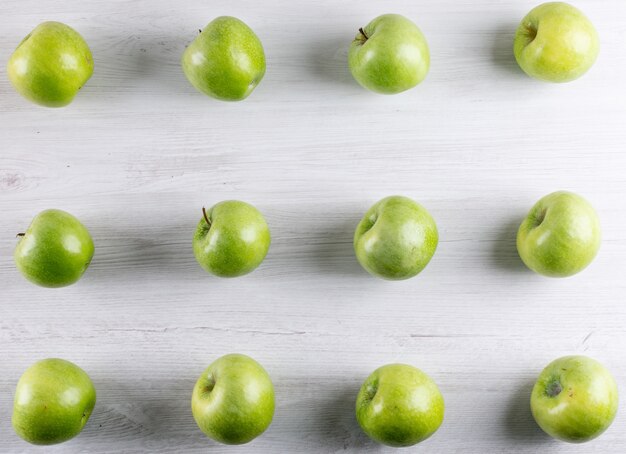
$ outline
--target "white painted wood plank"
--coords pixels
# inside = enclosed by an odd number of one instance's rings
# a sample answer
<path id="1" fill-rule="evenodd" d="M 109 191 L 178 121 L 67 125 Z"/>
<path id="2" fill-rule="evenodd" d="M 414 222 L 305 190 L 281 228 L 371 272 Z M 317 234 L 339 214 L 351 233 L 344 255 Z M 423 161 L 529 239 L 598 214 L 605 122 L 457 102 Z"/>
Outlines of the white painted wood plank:
<path id="1" fill-rule="evenodd" d="M 622 0 L 578 0 L 576 4 L 594 20 L 602 39 L 602 55 L 591 72 L 575 83 L 555 87 L 530 80 L 518 70 L 510 48 L 516 24 L 537 2 L 505 0 L 372 1 L 351 2 L 229 1 L 218 5 L 200 1 L 129 0 L 43 2 L 4 0 L 0 8 L 0 62 L 6 62 L 15 45 L 41 20 L 61 20 L 82 32 L 94 52 L 96 73 L 69 109 L 49 110 L 30 105 L 15 94 L 5 76 L 0 77 L 0 323 L 0 452 L 35 452 L 10 429 L 13 388 L 23 370 L 40 357 L 57 356 L 75 361 L 90 373 L 99 392 L 96 410 L 80 438 L 46 451 L 61 452 L 387 452 L 360 433 L 353 416 L 354 400 L 361 382 L 376 366 L 395 361 L 412 363 L 428 372 L 440 385 L 447 403 L 445 423 L 437 434 L 419 447 L 420 452 L 447 453 L 626 452 L 626 418 L 621 412 L 608 433 L 590 444 L 574 446 L 554 442 L 540 432 L 529 413 L 528 401 L 533 379 L 547 362 L 563 354 L 585 353 L 606 363 L 623 387 L 626 379 L 623 263 L 626 255 L 624 149 L 626 140 L 624 23 L 626 6 Z M 269 432 L 245 447 L 234 448 L 212 444 L 195 426 L 188 407 L 193 383 L 204 367 L 220 355 L 237 350 L 251 355 L 267 367 L 277 387 L 278 409 Z M 587 197 L 601 214 L 604 244 L 594 264 L 580 276 L 564 280 L 543 279 L 525 270 L 515 252 L 515 233 L 522 216 L 540 196 L 557 189 L 570 189 Z M 429 268 L 413 280 L 391 284 L 371 278 L 355 262 L 351 242 L 353 230 L 363 212 L 378 199 L 395 192 L 416 198 L 432 212 L 440 228 L 441 244 Z M 242 18 L 260 35 L 268 56 L 268 73 L 259 88 L 244 103 L 224 104 L 200 96 L 184 79 L 178 61 L 185 46 L 210 19 L 224 13 Z M 427 35 L 432 51 L 432 70 L 423 85 L 403 95 L 387 97 L 367 93 L 353 82 L 346 66 L 347 47 L 358 27 L 384 12 L 398 12 L 413 18 Z M 11 259 L 15 236 L 39 210 L 60 207 L 80 217 L 93 233 L 97 251 L 93 264 L 79 285 L 54 291 L 36 288 L 20 278 Z M 195 264 L 190 240 L 202 207 L 230 197 L 250 201 L 266 215 L 274 236 L 269 256 L 258 271 L 238 280 L 220 280 L 208 276 Z"/>

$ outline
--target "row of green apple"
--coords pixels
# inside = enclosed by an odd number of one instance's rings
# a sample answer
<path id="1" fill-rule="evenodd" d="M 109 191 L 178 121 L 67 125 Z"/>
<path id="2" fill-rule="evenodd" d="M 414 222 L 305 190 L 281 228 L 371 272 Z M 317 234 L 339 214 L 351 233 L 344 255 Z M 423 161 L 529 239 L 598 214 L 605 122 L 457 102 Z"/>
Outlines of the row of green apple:
<path id="1" fill-rule="evenodd" d="M 522 261 L 535 272 L 551 277 L 567 277 L 579 272 L 593 260 L 600 246 L 601 235 L 598 217 L 594 209 L 585 199 L 571 192 L 559 191 L 542 198 L 534 205 L 520 226 L 517 235 L 517 248 Z M 413 277 L 423 270 L 432 258 L 438 245 L 438 231 L 434 220 L 426 209 L 407 197 L 392 196 L 380 200 L 367 211 L 355 230 L 353 245 L 358 262 L 372 275 L 389 280 L 401 280 Z M 259 266 L 270 248 L 270 231 L 262 214 L 254 207 L 244 202 L 231 200 L 218 203 L 208 211 L 204 209 L 192 240 L 196 260 L 206 271 L 221 277 L 235 277 L 249 273 Z M 29 281 L 45 287 L 63 287 L 77 282 L 91 263 L 94 252 L 94 244 L 86 227 L 72 215 L 60 210 L 46 210 L 36 216 L 25 233 L 18 234 L 19 240 L 14 255 L 16 266 Z"/>
<path id="2" fill-rule="evenodd" d="M 549 2 L 534 8 L 520 23 L 514 41 L 514 55 L 523 71 L 534 78 L 554 82 L 567 82 L 576 79 L 588 71 L 595 61 L 599 52 L 599 40 L 595 28 L 583 13 L 571 5 L 560 2 Z M 93 58 L 87 43 L 74 29 L 60 22 L 44 22 L 38 26 L 23 40 L 10 58 L 8 66 L 9 78 L 18 92 L 31 101 L 48 107 L 60 107 L 70 103 L 80 88 L 86 83 L 93 73 Z M 209 23 L 183 53 L 182 68 L 190 83 L 199 91 L 217 99 L 228 101 L 242 100 L 249 96 L 264 76 L 266 69 L 264 49 L 258 37 L 246 24 L 234 17 L 219 17 Z M 402 92 L 414 87 L 424 80 L 430 68 L 430 56 L 428 44 L 420 29 L 407 18 L 396 14 L 387 14 L 378 17 L 360 29 L 349 50 L 349 67 L 356 81 L 364 87 L 378 93 L 393 94 Z"/>
<path id="3" fill-rule="evenodd" d="M 616 383 L 610 372 L 596 360 L 583 356 L 566 356 L 553 361 L 540 373 L 530 396 L 531 412 L 539 426 L 552 437 L 569 442 L 586 442 L 600 435 L 610 426 L 616 415 L 618 406 L 618 391 Z M 225 444 L 245 444 L 264 432 L 272 422 L 275 408 L 275 395 L 273 383 L 264 368 L 250 357 L 240 354 L 230 354 L 217 359 L 201 374 L 192 391 L 191 410 L 197 425 L 209 438 Z M 388 364 L 377 369 L 365 380 L 356 398 L 356 418 L 363 431 L 376 442 L 396 447 L 410 446 L 425 440 L 437 431 L 444 419 L 444 399 L 436 383 L 421 370 L 407 364 Z M 96 401 L 95 387 L 87 374 L 73 363 L 60 359 L 46 359 L 36 363 L 26 370 L 18 382 L 15 394 L 12 424 L 17 434 L 30 443 L 42 445 L 61 443 L 79 435 L 94 409 Z"/>

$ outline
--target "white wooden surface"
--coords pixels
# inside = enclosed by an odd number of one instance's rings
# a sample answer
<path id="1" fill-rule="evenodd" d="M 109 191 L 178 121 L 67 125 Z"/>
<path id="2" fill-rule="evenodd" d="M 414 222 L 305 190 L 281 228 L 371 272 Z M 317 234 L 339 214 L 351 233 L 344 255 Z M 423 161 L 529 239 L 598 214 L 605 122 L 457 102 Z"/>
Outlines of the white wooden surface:
<path id="1" fill-rule="evenodd" d="M 0 452 L 40 452 L 16 437 L 10 424 L 13 391 L 21 372 L 37 359 L 56 355 L 76 362 L 90 374 L 99 392 L 95 412 L 80 437 L 45 452 L 252 452 L 256 453 L 387 452 L 361 434 L 353 415 L 354 398 L 363 379 L 379 365 L 400 361 L 421 367 L 439 383 L 447 404 L 445 422 L 435 436 L 414 450 L 425 453 L 626 452 L 626 409 L 604 436 L 587 445 L 573 446 L 552 441 L 535 426 L 527 406 L 533 379 L 550 360 L 565 354 L 588 354 L 605 363 L 626 393 L 625 229 L 626 53 L 624 42 L 626 6 L 623 0 L 579 0 L 575 3 L 592 18 L 602 38 L 602 54 L 589 75 L 574 83 L 556 86 L 533 81 L 522 74 L 512 57 L 511 40 L 518 21 L 538 2 L 525 0 L 335 1 L 295 2 L 288 0 L 210 2 L 151 0 L 62 1 L 4 0 L 0 6 L 0 62 L 6 62 L 18 41 L 42 20 L 61 20 L 80 30 L 95 56 L 95 74 L 70 107 L 54 111 L 31 105 L 14 93 L 4 73 L 0 80 Z M 238 448 L 219 446 L 203 436 L 192 419 L 189 402 L 194 380 L 211 361 L 227 352 L 244 352 L 259 360 L 274 378 L 278 408 L 271 429 L 251 444 Z M 604 233 L 603 247 L 595 262 L 582 274 L 566 280 L 544 279 L 526 270 L 518 259 L 514 242 L 517 226 L 531 205 L 544 194 L 566 188 L 586 196 L 600 212 Z M 363 212 L 379 198 L 396 193 L 413 197 L 426 206 L 437 220 L 441 241 L 433 261 L 419 277 L 405 282 L 384 282 L 362 272 L 352 253 L 352 232 Z M 200 96 L 186 81 L 177 62 L 185 46 L 215 15 L 238 15 L 258 33 L 268 54 L 268 75 L 248 100 L 234 105 Z M 347 48 L 358 27 L 386 11 L 404 14 L 418 22 L 432 46 L 432 68 L 426 82 L 411 92 L 391 97 L 372 94 L 358 87 L 346 69 Z M 220 280 L 205 273 L 195 264 L 190 241 L 202 207 L 230 197 L 249 201 L 262 209 L 272 229 L 273 243 L 266 261 L 254 274 L 235 280 Z M 78 285 L 58 290 L 39 289 L 23 280 L 12 263 L 15 237 L 41 209 L 66 208 L 85 222 L 93 235 L 97 251 L 92 265 Z"/>

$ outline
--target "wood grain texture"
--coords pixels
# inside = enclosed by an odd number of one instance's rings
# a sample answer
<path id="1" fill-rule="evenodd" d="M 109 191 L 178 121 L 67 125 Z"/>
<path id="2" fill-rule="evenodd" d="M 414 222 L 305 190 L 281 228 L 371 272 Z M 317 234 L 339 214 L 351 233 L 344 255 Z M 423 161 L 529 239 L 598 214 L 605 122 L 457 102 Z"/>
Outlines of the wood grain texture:
<path id="1" fill-rule="evenodd" d="M 375 367 L 397 360 L 419 366 L 439 383 L 448 407 L 441 431 L 418 448 L 422 453 L 626 453 L 626 415 L 622 411 L 606 435 L 588 445 L 572 446 L 550 440 L 534 424 L 527 403 L 534 378 L 549 361 L 564 354 L 588 354 L 606 364 L 623 388 L 626 382 L 625 230 L 626 50 L 623 41 L 626 6 L 623 0 L 576 0 L 597 26 L 603 43 L 600 59 L 587 77 L 558 87 L 529 80 L 517 67 L 510 50 L 517 22 L 538 2 L 522 0 L 457 0 L 358 2 L 271 0 L 263 3 L 147 0 L 65 1 L 3 0 L 0 9 L 0 62 L 5 62 L 18 42 L 41 20 L 61 20 L 80 30 L 94 51 L 95 74 L 70 107 L 52 111 L 26 103 L 12 89 L 5 75 L 0 78 L 0 346 L 0 452 L 38 452 L 12 433 L 10 418 L 14 387 L 23 370 L 37 359 L 56 355 L 76 362 L 90 374 L 98 390 L 98 404 L 81 437 L 46 451 L 103 453 L 228 452 L 280 453 L 392 452 L 369 441 L 357 427 L 352 406 L 360 384 Z M 273 377 L 277 391 L 277 414 L 268 432 L 249 445 L 237 448 L 218 446 L 203 436 L 191 417 L 189 402 L 194 380 L 211 361 L 228 352 L 245 352 L 260 361 Z M 562 188 L 587 196 L 602 217 L 604 240 L 600 255 L 584 274 L 565 280 L 544 279 L 526 270 L 516 255 L 515 234 L 522 217 L 539 197 Z M 430 210 L 440 227 L 440 246 L 430 266 L 414 280 L 391 283 L 369 277 L 355 262 L 351 237 L 360 217 L 373 202 L 392 193 L 414 197 Z M 246 102 L 232 104 L 213 101 L 193 91 L 177 63 L 185 46 L 212 17 L 225 14 L 241 17 L 261 36 L 269 60 L 266 78 Z M 426 81 L 416 89 L 392 98 L 369 93 L 356 85 L 346 68 L 347 48 L 358 27 L 386 11 L 404 14 L 418 22 L 432 46 L 432 69 Z M 93 234 L 97 252 L 92 265 L 78 285 L 58 290 L 39 289 L 22 280 L 12 262 L 15 236 L 39 210 L 54 207 L 68 210 L 83 220 Z M 266 216 L 274 238 L 268 258 L 254 274 L 235 280 L 212 279 L 195 264 L 190 241 L 202 207 L 230 197 L 254 203 Z"/>

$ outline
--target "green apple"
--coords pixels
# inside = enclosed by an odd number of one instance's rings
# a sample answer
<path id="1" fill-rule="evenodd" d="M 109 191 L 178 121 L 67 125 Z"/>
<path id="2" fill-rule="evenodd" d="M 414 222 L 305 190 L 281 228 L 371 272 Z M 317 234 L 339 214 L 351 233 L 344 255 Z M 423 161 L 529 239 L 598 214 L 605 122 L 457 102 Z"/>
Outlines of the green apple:
<path id="1" fill-rule="evenodd" d="M 550 436 L 567 442 L 580 443 L 588 441 L 599 436 L 611 425 L 618 408 L 618 389 L 614 379 L 608 370 L 595 360 L 584 356 L 566 356 L 551 362 L 541 373 L 532 391 L 530 403 L 533 416 L 540 427 Z"/>
<path id="2" fill-rule="evenodd" d="M 80 367 L 66 360 L 53 358 L 39 361 L 28 368 L 21 377 L 16 388 L 12 421 L 15 432 L 26 441 L 38 445 L 49 445 L 64 442 L 78 435 L 90 417 L 96 402 L 96 391 L 90 378 Z"/>
<path id="3" fill-rule="evenodd" d="M 549 2 L 532 9 L 523 19 L 518 27 L 514 41 L 514 52 L 516 60 L 523 71 L 530 76 L 541 80 L 558 83 L 571 81 L 580 77 L 590 69 L 596 60 L 599 53 L 599 38 L 593 25 L 585 15 L 578 9 L 566 3 L 560 2 Z"/>
<path id="4" fill-rule="evenodd" d="M 230 354 L 217 359 L 202 373 L 194 387 L 191 403 L 193 416 L 200 429 L 209 437 L 224 444 L 243 444 L 249 442 L 264 432 L 272 422 L 275 406 L 274 388 L 271 379 L 262 366 L 250 357 L 240 354 Z"/>
<path id="5" fill-rule="evenodd" d="M 559 191 L 548 195 L 539 200 L 532 208 L 520 226 L 517 236 L 517 247 L 519 255 L 528 268 L 542 275 L 553 277 L 568 277 L 581 271 L 591 263 L 599 250 L 601 239 L 601 233 L 599 219 L 593 207 L 583 198 L 573 193 L 564 191 Z"/>
<path id="6" fill-rule="evenodd" d="M 384 94 L 395 94 L 405 91 L 414 87 L 424 80 L 429 70 L 430 62 L 430 57 L 428 45 L 424 36 L 418 27 L 407 18 L 397 14 L 386 14 L 377 17 L 359 31 L 351 45 L 349 52 L 349 66 L 353 76 L 360 85 L 372 91 Z"/>
<path id="7" fill-rule="evenodd" d="M 12 55 L 9 60 L 7 69 L 10 81 L 20 94 L 31 101 L 46 107 L 61 107 L 70 104 L 75 96 L 90 78 L 93 72 L 93 59 L 90 49 L 80 34 L 70 27 L 60 22 L 43 22 L 24 38 Z"/>
<path id="8" fill-rule="evenodd" d="M 242 100 L 249 96 L 263 78 L 266 70 L 266 61 L 263 47 L 258 37 L 245 23 L 234 17 L 223 16 L 215 19 L 207 25 L 190 45 L 185 50 L 182 57 L 182 67 L 187 78 L 196 89 L 214 98 L 226 101 L 237 101 Z"/>
<path id="9" fill-rule="evenodd" d="M 374 371 L 364 382 L 357 397 L 356 406 L 356 415 L 359 425 L 368 436 L 377 442 L 396 447 L 407 447 L 423 441 L 435 433 L 442 423 L 444 416 L 444 400 L 435 382 L 426 374 L 413 366 L 402 364 L 388 364 Z"/>
<path id="10" fill-rule="evenodd" d="M 62 210 L 51 209 L 39 213 L 33 220 L 25 233 L 17 234 L 20 239 L 14 253 L 15 263 L 20 272 L 30 281 L 43 287 L 62 287 L 70 285 L 78 281 L 91 262 L 94 252 L 94 245 L 87 229 L 77 218 Z"/>
<path id="11" fill-rule="evenodd" d="M 390 280 L 399 280 L 411 278 L 423 270 L 429 262 L 434 254 L 438 243 L 438 231 L 434 220 L 425 208 L 408 198 L 400 196 L 391 196 L 381 200 L 371 207 L 357 226 L 354 237 L 354 247 L 357 259 L 364 269 L 373 275 Z"/>
<path id="12" fill-rule="evenodd" d="M 220 202 L 207 211 L 203 207 L 203 216 L 198 225 L 193 238 L 193 249 L 197 261 L 206 271 L 221 277 L 236 277 L 249 273 L 258 267 L 264 259 L 269 249 L 271 240 L 269 228 L 261 213 L 253 206 L 241 201 L 232 200 Z"/>

